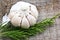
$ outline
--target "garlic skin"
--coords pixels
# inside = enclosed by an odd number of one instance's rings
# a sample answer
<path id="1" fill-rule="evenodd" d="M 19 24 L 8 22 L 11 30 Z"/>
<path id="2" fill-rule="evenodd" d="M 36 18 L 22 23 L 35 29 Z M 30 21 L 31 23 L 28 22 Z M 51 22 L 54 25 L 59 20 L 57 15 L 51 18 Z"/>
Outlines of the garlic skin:
<path id="1" fill-rule="evenodd" d="M 11 19 L 11 23 L 15 26 L 20 26 L 20 25 L 22 18 L 17 16 L 15 16 Z"/>
<path id="2" fill-rule="evenodd" d="M 10 12 L 8 16 L 11 20 L 13 16 L 14 17 L 16 13 L 17 12 L 11 12 L 11 14 Z"/>
<path id="3" fill-rule="evenodd" d="M 21 27 L 26 29 L 30 27 L 29 23 L 26 17 L 24 16 L 22 20 Z"/>
<path id="4" fill-rule="evenodd" d="M 28 15 L 27 18 L 31 26 L 35 24 L 36 23 L 36 19 L 31 15 Z"/>
<path id="5" fill-rule="evenodd" d="M 20 1 L 18 2 L 12 6 L 8 15 L 8 16 L 10 19 L 11 23 L 15 26 L 20 26 L 22 28 L 28 29 L 29 27 L 35 24 L 36 24 L 36 23 L 38 16 L 38 11 L 36 7 L 36 6 L 26 2 Z"/>

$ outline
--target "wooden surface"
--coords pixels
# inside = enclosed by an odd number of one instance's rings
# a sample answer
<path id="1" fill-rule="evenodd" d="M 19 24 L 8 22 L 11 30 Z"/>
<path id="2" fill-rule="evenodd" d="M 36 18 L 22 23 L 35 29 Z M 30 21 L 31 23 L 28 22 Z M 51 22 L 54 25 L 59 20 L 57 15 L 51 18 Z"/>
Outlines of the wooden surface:
<path id="1" fill-rule="evenodd" d="M 23 1 L 28 2 L 32 4 L 36 5 L 39 12 L 39 16 L 37 21 L 39 22 L 40 21 L 48 17 L 48 18 L 54 16 L 52 15 L 56 15 L 60 10 L 60 0 L 0 0 L 0 23 L 1 21 L 2 16 L 6 13 L 9 13 L 9 11 L 12 5 L 19 1 Z M 37 35 L 29 38 L 29 40 L 60 40 L 60 18 L 58 18 L 55 20 L 55 24 L 53 26 L 48 28 L 49 29 L 45 29 L 47 30 L 41 34 L 37 34 Z M 9 39 L 3 39 L 6 40 L 11 40 Z"/>

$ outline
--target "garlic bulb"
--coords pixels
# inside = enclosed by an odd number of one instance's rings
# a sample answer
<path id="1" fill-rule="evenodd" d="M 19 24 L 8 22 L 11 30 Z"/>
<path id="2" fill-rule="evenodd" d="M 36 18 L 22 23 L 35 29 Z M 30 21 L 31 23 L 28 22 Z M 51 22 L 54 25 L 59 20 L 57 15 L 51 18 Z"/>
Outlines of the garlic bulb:
<path id="1" fill-rule="evenodd" d="M 8 16 L 10 19 L 11 23 L 15 26 L 20 26 L 22 28 L 28 28 L 33 25 L 37 23 L 36 22 L 38 17 L 38 12 L 36 6 L 32 5 L 32 4 L 21 1 L 18 2 L 12 6 L 8 15 Z"/>

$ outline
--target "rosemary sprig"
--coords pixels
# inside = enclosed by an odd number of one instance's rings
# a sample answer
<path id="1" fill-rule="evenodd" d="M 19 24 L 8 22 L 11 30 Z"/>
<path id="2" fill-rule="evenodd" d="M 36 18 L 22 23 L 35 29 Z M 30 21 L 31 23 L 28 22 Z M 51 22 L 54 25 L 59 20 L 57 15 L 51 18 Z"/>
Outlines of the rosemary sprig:
<path id="1" fill-rule="evenodd" d="M 28 29 L 24 29 L 17 27 L 15 27 L 9 23 L 8 24 L 3 26 L 2 29 L 3 29 L 1 33 L 0 32 L 0 36 L 5 37 L 9 37 L 13 39 L 14 40 L 27 40 L 28 37 L 35 35 L 38 33 L 41 33 L 45 31 L 47 27 L 53 25 L 54 24 L 54 20 L 59 16 L 60 16 L 60 14 L 57 14 L 57 15 L 51 18 L 47 18 L 40 22 L 32 26 Z M 0 26 L 1 26 L 1 25 L 0 24 Z"/>

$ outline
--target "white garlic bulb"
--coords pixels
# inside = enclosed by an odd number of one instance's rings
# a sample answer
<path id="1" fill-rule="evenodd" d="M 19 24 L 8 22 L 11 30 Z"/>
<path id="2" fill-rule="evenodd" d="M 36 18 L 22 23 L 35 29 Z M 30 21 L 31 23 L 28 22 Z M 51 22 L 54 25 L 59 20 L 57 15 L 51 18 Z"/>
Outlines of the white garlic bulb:
<path id="1" fill-rule="evenodd" d="M 28 28 L 33 25 L 37 23 L 36 22 L 38 17 L 38 12 L 36 6 L 32 5 L 32 4 L 21 1 L 18 2 L 11 7 L 10 12 L 8 15 L 8 16 L 10 19 L 11 23 L 15 26 L 20 26 L 22 28 Z"/>

